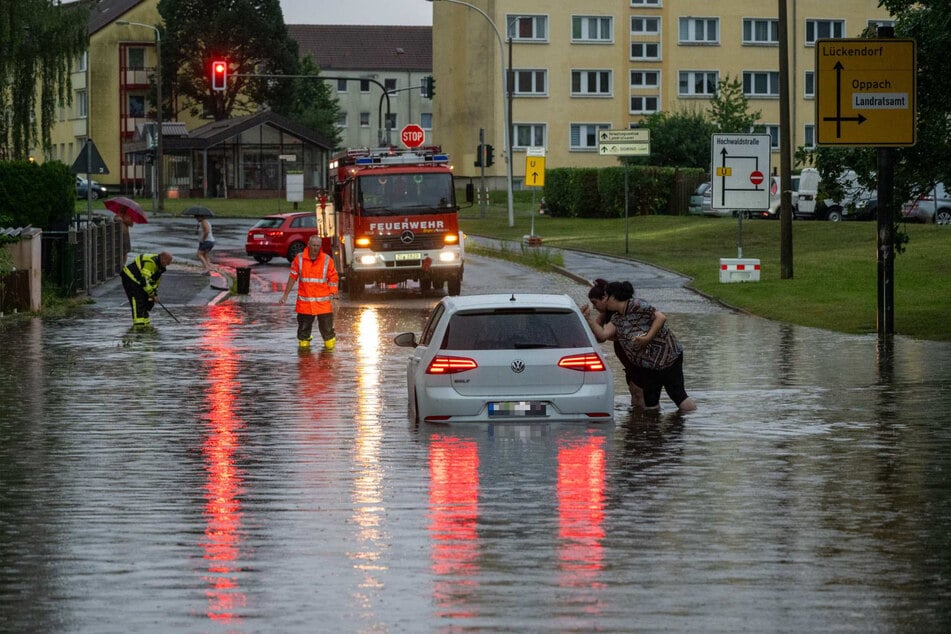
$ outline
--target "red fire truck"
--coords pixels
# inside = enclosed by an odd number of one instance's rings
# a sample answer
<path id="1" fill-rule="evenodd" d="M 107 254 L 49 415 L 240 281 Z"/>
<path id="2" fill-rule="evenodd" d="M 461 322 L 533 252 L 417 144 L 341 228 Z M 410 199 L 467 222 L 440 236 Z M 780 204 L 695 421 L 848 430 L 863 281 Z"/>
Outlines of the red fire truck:
<path id="1" fill-rule="evenodd" d="M 367 284 L 391 284 L 417 280 L 422 291 L 441 288 L 445 284 L 450 295 L 457 295 L 461 292 L 464 264 L 464 249 L 458 224 L 453 175 L 448 158 L 437 145 L 406 150 L 394 148 L 352 149 L 337 153 L 330 162 L 330 179 L 333 189 L 333 250 L 342 288 L 353 298 L 361 296 Z"/>

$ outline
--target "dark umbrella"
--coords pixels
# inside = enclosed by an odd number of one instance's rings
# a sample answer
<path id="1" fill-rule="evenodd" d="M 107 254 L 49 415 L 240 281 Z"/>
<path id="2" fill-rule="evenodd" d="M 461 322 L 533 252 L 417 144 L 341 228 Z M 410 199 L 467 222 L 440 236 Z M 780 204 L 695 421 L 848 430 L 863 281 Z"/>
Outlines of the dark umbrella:
<path id="1" fill-rule="evenodd" d="M 131 219 L 133 223 L 142 224 L 149 223 L 141 206 L 133 200 L 125 197 L 114 197 L 104 201 L 104 204 L 107 209 L 119 216 L 125 216 Z"/>
<path id="2" fill-rule="evenodd" d="M 213 217 L 214 215 L 213 211 L 207 207 L 201 206 L 190 206 L 183 211 L 182 215 L 186 216 L 203 217 Z"/>

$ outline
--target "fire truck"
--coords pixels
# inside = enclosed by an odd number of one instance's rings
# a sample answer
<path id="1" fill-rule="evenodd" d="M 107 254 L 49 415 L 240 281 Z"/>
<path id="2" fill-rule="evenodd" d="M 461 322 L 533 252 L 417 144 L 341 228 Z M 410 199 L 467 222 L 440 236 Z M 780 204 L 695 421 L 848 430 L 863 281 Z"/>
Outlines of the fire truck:
<path id="1" fill-rule="evenodd" d="M 445 286 L 450 296 L 461 293 L 464 265 L 464 248 L 459 227 L 453 175 L 448 155 L 442 153 L 438 145 L 405 150 L 391 147 L 352 149 L 335 154 L 329 165 L 329 179 L 332 186 L 332 223 L 327 210 L 317 209 L 318 220 L 323 232 L 330 236 L 341 287 L 352 298 L 360 297 L 368 284 L 397 284 L 412 280 L 417 282 L 423 292 Z"/>

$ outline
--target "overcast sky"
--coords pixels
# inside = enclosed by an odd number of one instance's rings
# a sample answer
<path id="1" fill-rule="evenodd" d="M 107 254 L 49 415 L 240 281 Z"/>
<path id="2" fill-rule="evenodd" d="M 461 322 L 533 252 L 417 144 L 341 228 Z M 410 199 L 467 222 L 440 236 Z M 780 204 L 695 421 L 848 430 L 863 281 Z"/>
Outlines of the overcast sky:
<path id="1" fill-rule="evenodd" d="M 323 0 L 318 2 L 314 0 L 280 0 L 285 24 L 364 24 L 387 25 L 424 25 L 428 26 L 432 24 L 432 3 L 425 0 Z"/>

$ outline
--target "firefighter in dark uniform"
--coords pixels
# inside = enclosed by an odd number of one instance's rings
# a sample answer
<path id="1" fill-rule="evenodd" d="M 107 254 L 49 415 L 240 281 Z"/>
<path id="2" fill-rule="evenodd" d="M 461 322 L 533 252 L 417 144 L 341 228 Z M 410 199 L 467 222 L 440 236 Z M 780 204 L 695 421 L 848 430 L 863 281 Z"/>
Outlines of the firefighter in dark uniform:
<path id="1" fill-rule="evenodd" d="M 141 254 L 123 269 L 121 278 L 123 286 L 130 303 L 133 319 L 133 327 L 146 327 L 150 326 L 149 312 L 154 306 L 157 295 L 157 289 L 161 276 L 174 258 L 169 252 L 162 252 L 158 254 Z"/>

